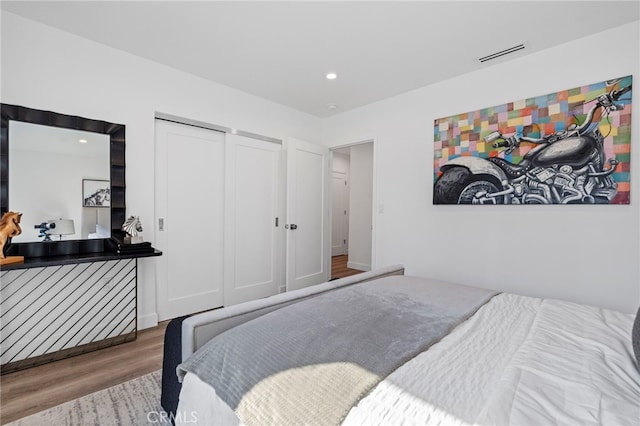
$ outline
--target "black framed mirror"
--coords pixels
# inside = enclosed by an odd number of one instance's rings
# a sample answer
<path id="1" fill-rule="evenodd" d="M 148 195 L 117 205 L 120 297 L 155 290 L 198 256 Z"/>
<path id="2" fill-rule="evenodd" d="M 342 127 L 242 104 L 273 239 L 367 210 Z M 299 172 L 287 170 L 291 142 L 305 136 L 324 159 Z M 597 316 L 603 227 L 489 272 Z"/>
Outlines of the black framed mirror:
<path id="1" fill-rule="evenodd" d="M 108 136 L 109 154 L 108 162 L 110 199 L 110 233 L 108 238 L 99 238 L 71 240 L 27 242 L 13 242 L 7 250 L 7 255 L 21 255 L 27 257 L 45 257 L 61 255 L 78 255 L 114 251 L 117 242 L 122 241 L 124 233 L 121 229 L 126 217 L 125 194 L 126 190 L 125 173 L 125 125 L 19 106 L 2 103 L 1 108 L 0 139 L 0 214 L 13 210 L 19 210 L 19 206 L 12 207 L 10 200 L 10 145 L 10 121 L 100 134 Z M 30 223 L 23 223 L 23 230 L 35 227 Z M 38 167 L 37 161 L 30 167 Z"/>

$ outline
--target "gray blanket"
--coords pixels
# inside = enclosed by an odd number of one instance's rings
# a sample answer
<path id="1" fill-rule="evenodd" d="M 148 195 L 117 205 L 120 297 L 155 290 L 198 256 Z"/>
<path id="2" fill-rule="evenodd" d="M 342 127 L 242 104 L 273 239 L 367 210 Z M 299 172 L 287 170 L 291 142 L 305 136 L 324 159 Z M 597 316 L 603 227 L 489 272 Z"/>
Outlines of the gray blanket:
<path id="1" fill-rule="evenodd" d="M 215 389 L 219 397 L 235 410 L 242 422 L 248 425 L 289 425 L 312 424 L 333 425 L 341 423 L 351 408 L 387 375 L 438 341 L 457 325 L 469 317 L 497 292 L 404 276 L 388 277 L 330 292 L 283 308 L 229 330 L 213 339 L 177 368 L 180 379 L 188 372 L 192 372 Z"/>

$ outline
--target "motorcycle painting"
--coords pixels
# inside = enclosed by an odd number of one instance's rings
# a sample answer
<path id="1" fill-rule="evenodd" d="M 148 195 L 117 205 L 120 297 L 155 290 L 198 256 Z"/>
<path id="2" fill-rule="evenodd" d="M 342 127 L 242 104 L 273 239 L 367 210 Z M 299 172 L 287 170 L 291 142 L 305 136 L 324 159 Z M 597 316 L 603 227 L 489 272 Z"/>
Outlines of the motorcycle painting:
<path id="1" fill-rule="evenodd" d="M 435 120 L 434 127 L 434 204 L 629 204 L 630 184 L 631 100 L 632 76 L 628 76 L 593 84 Z"/>

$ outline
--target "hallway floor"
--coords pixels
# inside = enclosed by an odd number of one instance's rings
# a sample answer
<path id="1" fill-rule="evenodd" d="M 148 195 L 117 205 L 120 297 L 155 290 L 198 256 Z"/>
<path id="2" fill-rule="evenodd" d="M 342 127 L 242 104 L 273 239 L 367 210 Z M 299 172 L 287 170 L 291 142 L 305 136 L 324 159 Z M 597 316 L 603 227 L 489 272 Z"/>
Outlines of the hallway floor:
<path id="1" fill-rule="evenodd" d="M 347 267 L 348 257 L 347 255 L 342 255 L 338 256 L 333 256 L 332 259 L 331 280 L 341 278 L 357 274 L 363 272 L 355 269 L 351 269 Z"/>

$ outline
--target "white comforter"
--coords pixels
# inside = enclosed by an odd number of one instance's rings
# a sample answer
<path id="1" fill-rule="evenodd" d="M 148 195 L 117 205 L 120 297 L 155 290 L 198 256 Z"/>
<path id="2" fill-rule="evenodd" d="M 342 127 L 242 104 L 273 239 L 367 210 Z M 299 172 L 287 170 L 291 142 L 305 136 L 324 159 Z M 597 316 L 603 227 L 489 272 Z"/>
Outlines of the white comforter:
<path id="1" fill-rule="evenodd" d="M 552 300 L 544 300 L 502 293 L 493 299 L 441 341 L 394 372 L 384 380 L 347 415 L 344 425 L 461 424 L 504 425 L 575 424 L 636 425 L 640 423 L 640 371 L 634 361 L 630 339 L 633 316 L 587 306 Z M 192 374 L 186 374 L 175 424 L 185 424 L 220 425 L 241 424 L 232 410 L 216 397 L 215 391 Z"/>

